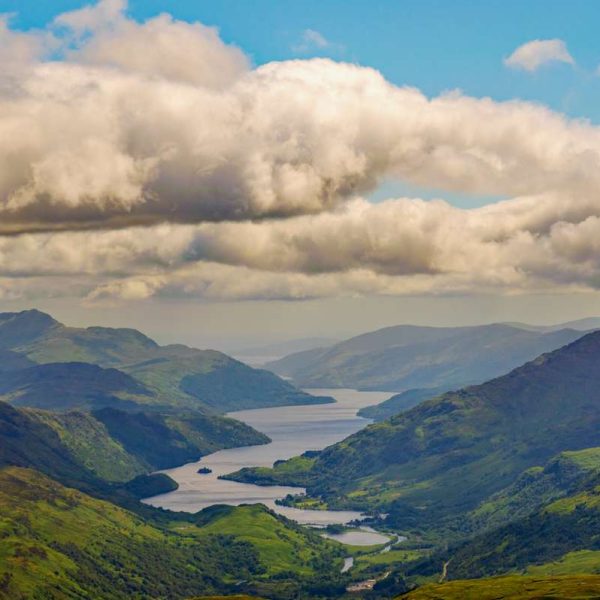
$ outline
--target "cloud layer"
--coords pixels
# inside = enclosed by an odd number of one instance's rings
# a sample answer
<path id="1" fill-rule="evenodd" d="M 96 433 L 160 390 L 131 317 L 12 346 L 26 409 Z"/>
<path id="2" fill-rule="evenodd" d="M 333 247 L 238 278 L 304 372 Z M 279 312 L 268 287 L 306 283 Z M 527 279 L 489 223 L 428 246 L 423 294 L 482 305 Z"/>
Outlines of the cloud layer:
<path id="1" fill-rule="evenodd" d="M 598 289 L 600 283 L 600 129 L 585 122 L 569 120 L 541 106 L 517 101 L 501 103 L 452 93 L 430 99 L 415 89 L 392 85 L 373 69 L 321 59 L 272 63 L 254 69 L 240 49 L 223 43 L 215 29 L 161 15 L 141 24 L 127 18 L 122 0 L 105 0 L 95 5 L 59 16 L 48 30 L 25 34 L 11 31 L 6 22 L 0 23 L 0 263 L 0 292 L 4 297 L 69 294 L 97 302 L 113 299 L 138 300 L 159 294 L 217 298 L 303 298 L 349 294 L 393 294 L 495 291 Z M 461 210 L 441 200 L 397 199 L 374 205 L 361 198 L 386 177 L 455 192 L 503 196 L 510 199 L 481 209 Z M 545 61 L 571 58 L 546 39 L 522 46 L 508 60 L 532 71 Z"/>

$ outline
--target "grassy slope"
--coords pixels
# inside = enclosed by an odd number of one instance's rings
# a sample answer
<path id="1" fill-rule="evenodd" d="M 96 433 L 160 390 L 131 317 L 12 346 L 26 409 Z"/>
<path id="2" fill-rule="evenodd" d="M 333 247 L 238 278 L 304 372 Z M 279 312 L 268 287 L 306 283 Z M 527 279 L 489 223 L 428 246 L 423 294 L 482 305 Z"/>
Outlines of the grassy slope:
<path id="1" fill-rule="evenodd" d="M 366 407 L 359 410 L 358 415 L 363 417 L 372 419 L 377 422 L 383 421 L 399 413 L 404 412 L 425 401 L 440 395 L 448 390 L 447 386 L 436 388 L 422 388 L 412 389 L 395 395 L 380 404 Z"/>
<path id="2" fill-rule="evenodd" d="M 92 413 L 94 417 L 104 425 L 112 438 L 119 442 L 127 451 L 147 465 L 149 470 L 169 468 L 197 460 L 205 454 L 224 448 L 267 443 L 269 438 L 242 423 L 216 415 L 182 412 L 176 415 L 153 413 L 135 413 L 106 408 Z"/>
<path id="3" fill-rule="evenodd" d="M 344 555 L 341 546 L 284 520 L 262 506 L 215 507 L 197 515 L 158 524 L 107 502 L 93 498 L 73 489 L 66 488 L 36 471 L 8 466 L 0 471 L 0 598 L 13 600 L 38 597 L 47 600 L 90 597 L 102 599 L 147 598 L 183 598 L 233 590 L 236 581 L 243 580 L 249 585 L 271 590 L 270 597 L 278 597 L 282 589 L 316 578 L 336 578 Z"/>
<path id="4" fill-rule="evenodd" d="M 92 471 L 84 466 L 62 441 L 55 429 L 36 417 L 34 412 L 17 409 L 0 401 L 0 467 L 7 466 L 32 467 L 67 485 L 87 490 L 105 487 L 104 482 L 94 475 Z"/>
<path id="5" fill-rule="evenodd" d="M 10 467 L 0 471 L 0 597 L 13 600 L 38 597 L 48 599 L 93 597 L 110 599 L 160 597 L 186 597 L 202 591 L 210 593 L 223 588 L 219 581 L 247 577 L 259 569 L 255 552 L 247 545 L 217 537 L 207 539 L 205 544 L 198 544 L 194 537 L 173 531 L 166 531 L 151 525 L 130 512 L 63 486 L 34 471 Z"/>
<path id="6" fill-rule="evenodd" d="M 525 472 L 510 486 L 486 500 L 469 515 L 470 527 L 474 532 L 501 526 L 510 521 L 525 517 L 541 507 L 563 497 L 577 492 L 586 481 L 595 474 L 600 473 L 600 448 L 596 447 L 577 451 L 566 451 L 553 458 L 543 467 L 533 467 Z"/>
<path id="7" fill-rule="evenodd" d="M 105 494 L 110 492 L 111 486 L 106 482 L 124 482 L 143 473 L 196 460 L 205 453 L 221 448 L 249 444 L 263 443 L 269 439 L 239 422 L 217 416 L 195 414 L 167 415 L 124 412 L 109 408 L 91 413 L 72 412 L 59 414 L 29 409 L 18 409 L 0 401 L 0 466 L 11 465 L 34 468 L 66 484 L 90 492 Z"/>
<path id="8" fill-rule="evenodd" d="M 111 437 L 103 423 L 88 413 L 79 412 L 57 413 L 52 413 L 44 411 L 30 411 L 34 416 L 54 430 L 68 450 L 78 459 L 80 463 L 99 477 L 108 481 L 124 482 L 148 471 L 149 465 L 144 461 L 126 451 L 121 443 Z"/>
<path id="9" fill-rule="evenodd" d="M 518 519 L 505 525 L 482 533 L 467 541 L 436 553 L 431 558 L 419 563 L 408 571 L 413 575 L 426 576 L 439 576 L 442 564 L 448 560 L 447 573 L 448 579 L 458 579 L 493 576 L 513 572 L 517 573 L 528 572 L 536 575 L 587 572 L 600 572 L 600 487 L 600 476 L 596 474 L 583 483 L 580 490 L 547 504 L 523 518 Z"/>
<path id="10" fill-rule="evenodd" d="M 240 507 L 216 506 L 201 512 L 202 519 L 211 519 L 202 528 L 202 535 L 217 534 L 231 535 L 237 539 L 251 543 L 257 549 L 262 564 L 267 566 L 266 575 L 271 576 L 291 572 L 304 576 L 311 576 L 339 571 L 342 563 L 343 550 L 341 546 L 276 515 L 261 505 L 246 505 Z"/>
<path id="11" fill-rule="evenodd" d="M 426 585 L 398 598 L 409 600 L 531 600 L 544 598 L 551 599 L 567 598 L 574 600 L 594 599 L 600 597 L 600 576 L 588 575 L 565 577 L 522 577 L 514 576 L 475 580 L 462 580 L 439 584 Z"/>

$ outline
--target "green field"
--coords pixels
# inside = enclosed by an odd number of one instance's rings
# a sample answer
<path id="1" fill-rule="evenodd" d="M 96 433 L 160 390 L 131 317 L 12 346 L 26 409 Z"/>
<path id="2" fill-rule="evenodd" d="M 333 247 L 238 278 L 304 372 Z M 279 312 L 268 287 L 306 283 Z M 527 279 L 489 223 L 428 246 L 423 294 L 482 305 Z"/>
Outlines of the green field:
<path id="1" fill-rule="evenodd" d="M 414 591 L 398 597 L 407 600 L 528 600 L 552 599 L 587 600 L 600 598 L 600 576 L 588 575 L 542 578 L 530 577 L 502 577 L 478 580 L 462 580 L 439 584 L 429 584 L 421 587 Z"/>

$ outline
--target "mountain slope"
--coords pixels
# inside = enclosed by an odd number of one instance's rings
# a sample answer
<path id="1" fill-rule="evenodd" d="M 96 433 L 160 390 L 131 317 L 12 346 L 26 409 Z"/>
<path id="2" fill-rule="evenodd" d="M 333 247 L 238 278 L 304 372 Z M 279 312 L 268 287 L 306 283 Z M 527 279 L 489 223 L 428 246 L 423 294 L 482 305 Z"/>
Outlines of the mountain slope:
<path id="1" fill-rule="evenodd" d="M 413 388 L 439 388 L 450 389 L 485 381 L 503 374 L 543 353 L 565 345 L 581 336 L 582 332 L 568 329 L 550 332 L 526 330 L 508 325 L 495 324 L 482 326 L 447 328 L 400 326 L 387 328 L 352 338 L 328 348 L 298 353 L 267 364 L 267 368 L 280 375 L 290 377 L 298 386 L 315 388 L 338 387 L 399 392 Z"/>
<path id="2" fill-rule="evenodd" d="M 93 417 L 102 423 L 112 438 L 120 443 L 127 452 L 137 458 L 150 470 L 170 468 L 198 460 L 201 456 L 220 449 L 267 443 L 270 439 L 263 434 L 240 422 L 217 415 L 207 415 L 196 413 L 180 413 L 176 415 L 155 413 L 134 412 L 125 412 L 109 408 L 92 412 Z"/>
<path id="3" fill-rule="evenodd" d="M 303 482 L 310 494 L 321 496 L 331 504 L 389 511 L 388 523 L 398 527 L 435 527 L 448 518 L 473 509 L 479 502 L 513 482 L 524 469 L 544 463 L 559 452 L 600 446 L 600 333 L 591 333 L 563 348 L 542 356 L 504 376 L 484 384 L 445 394 L 381 423 L 375 424 L 324 450 L 311 462 L 294 472 L 283 464 L 271 471 L 271 480 L 281 483 Z M 253 470 L 244 470 L 233 477 L 252 481 Z M 260 475 L 262 482 L 267 479 L 262 469 Z"/>
<path id="4" fill-rule="evenodd" d="M 106 482 L 123 482 L 150 471 L 172 467 L 199 459 L 203 455 L 219 449 L 268 442 L 268 438 L 242 423 L 216 415 L 190 414 L 168 415 L 125 412 L 110 408 L 90 413 L 73 412 L 63 413 L 51 413 L 38 410 L 18 409 L 0 401 L 0 466 L 31 467 L 65 484 L 88 492 L 95 491 L 102 494 L 111 489 Z"/>
<path id="5" fill-rule="evenodd" d="M 448 391 L 447 386 L 435 388 L 419 388 L 407 390 L 393 396 L 387 400 L 377 405 L 368 406 L 363 408 L 358 411 L 358 415 L 367 418 L 377 421 L 383 421 L 399 413 L 410 409 L 424 401 L 435 397 L 443 393 Z"/>
<path id="6" fill-rule="evenodd" d="M 24 397 L 20 404 L 48 408 L 99 408 L 104 405 L 126 408 L 129 400 L 140 404 L 201 410 L 209 407 L 219 412 L 259 407 L 329 402 L 333 399 L 311 396 L 268 372 L 251 368 L 219 352 L 208 350 L 199 350 L 180 345 L 160 346 L 137 330 L 90 327 L 86 329 L 66 327 L 45 314 L 34 310 L 17 313 L 0 313 L 0 350 L 12 351 L 26 360 L 45 366 L 31 366 L 31 371 L 7 378 L 8 392 Z M 96 365 L 106 370 L 94 372 L 83 363 Z M 83 398 L 85 403 L 72 402 L 75 397 Z M 50 399 L 44 388 L 53 390 Z M 87 380 L 92 380 L 94 385 L 86 386 Z M 136 381 L 126 380 L 126 373 Z"/>
<path id="7" fill-rule="evenodd" d="M 194 544 L 194 538 L 180 533 L 160 529 L 129 512 L 104 501 L 94 499 L 73 489 L 69 489 L 34 471 L 16 468 L 0 469 L 0 599 L 36 598 L 59 599 L 74 598 L 123 599 L 135 597 L 180 598 L 227 589 L 226 580 L 244 579 L 261 570 L 256 553 L 249 544 L 214 535 L 206 544 Z"/>
<path id="8" fill-rule="evenodd" d="M 469 530 L 474 531 L 489 530 L 503 525 L 510 521 L 525 517 L 542 507 L 565 496 L 573 495 L 584 489 L 594 477 L 600 474 L 600 448 L 596 447 L 577 451 L 565 451 L 554 457 L 544 466 L 530 468 L 520 475 L 514 483 L 487 499 L 468 515 Z"/>
<path id="9" fill-rule="evenodd" d="M 227 594 L 257 587 L 269 591 L 270 598 L 313 597 L 310 593 L 298 593 L 313 579 L 336 579 L 342 562 L 343 551 L 340 546 L 281 518 L 262 506 L 213 507 L 194 515 L 163 515 L 159 525 L 151 516 L 144 519 L 129 511 L 62 485 L 33 470 L 10 467 L 0 470 L 0 599 L 10 600 L 32 598 L 55 600 L 90 598 L 102 600 L 117 600 L 133 598 L 167 598 L 175 600 L 199 595 Z"/>
<path id="10" fill-rule="evenodd" d="M 128 375 L 113 368 L 105 369 L 93 364 L 72 362 L 74 363 L 52 363 L 31 366 L 27 368 L 5 373 L 0 379 L 0 400 L 9 401 L 12 405 L 53 410 L 67 410 L 71 409 L 90 410 L 110 406 L 131 409 L 148 402 L 155 394 Z"/>
<path id="11" fill-rule="evenodd" d="M 455 579 L 493 576 L 512 572 L 517 573 L 525 572 L 537 575 L 564 574 L 583 572 L 600 573 L 600 477 L 595 476 L 575 491 L 557 500 L 551 501 L 529 515 L 478 535 L 460 545 L 451 547 L 416 568 L 413 573 L 427 573 L 438 568 L 443 562 L 447 562 L 447 578 Z"/>
<path id="12" fill-rule="evenodd" d="M 600 576 L 594 575 L 575 575 L 563 577 L 520 577 L 516 576 L 474 580 L 462 580 L 439 584 L 430 584 L 398 597 L 398 600 L 463 600 L 467 599 L 488 600 L 539 600 L 543 598 L 550 599 L 592 600 L 600 597 Z"/>

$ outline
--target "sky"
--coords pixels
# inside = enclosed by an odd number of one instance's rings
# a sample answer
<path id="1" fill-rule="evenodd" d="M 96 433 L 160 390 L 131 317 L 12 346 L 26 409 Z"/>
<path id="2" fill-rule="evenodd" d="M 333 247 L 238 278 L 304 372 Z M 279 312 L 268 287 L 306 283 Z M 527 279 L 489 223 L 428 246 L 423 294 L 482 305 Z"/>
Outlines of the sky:
<path id="1" fill-rule="evenodd" d="M 0 0 L 0 13 L 5 14 L 0 34 L 0 158 L 6 166 L 0 174 L 0 310 L 40 306 L 68 323 L 136 326 L 161 340 L 230 349 L 275 340 L 321 335 L 340 337 L 396 323 L 446 325 L 518 320 L 545 324 L 600 314 L 600 255 L 600 48 L 596 34 L 600 5 L 594 1 L 356 1 L 226 1 L 105 0 L 92 4 L 71 0 Z"/>

